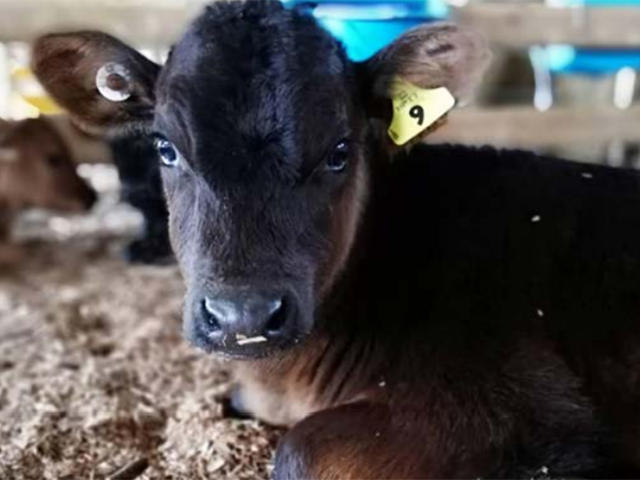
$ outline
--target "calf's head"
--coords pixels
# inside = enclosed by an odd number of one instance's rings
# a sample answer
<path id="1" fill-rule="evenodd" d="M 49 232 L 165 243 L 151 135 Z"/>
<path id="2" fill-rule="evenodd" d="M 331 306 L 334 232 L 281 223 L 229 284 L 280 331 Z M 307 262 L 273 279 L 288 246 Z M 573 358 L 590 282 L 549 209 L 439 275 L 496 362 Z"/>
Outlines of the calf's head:
<path id="1" fill-rule="evenodd" d="M 96 201 L 96 193 L 77 173 L 69 150 L 62 137 L 48 121 L 42 118 L 3 123 L 0 134 L 0 192 L 3 202 L 19 207 L 36 207 L 61 211 L 80 212 L 88 210 Z"/>
<path id="2" fill-rule="evenodd" d="M 487 52 L 479 37 L 447 23 L 420 27 L 406 34 L 366 63 L 350 63 L 341 46 L 309 17 L 283 8 L 278 2 L 252 0 L 244 2 L 216 2 L 194 21 L 174 48 L 162 68 L 112 37 L 92 31 L 44 36 L 35 45 L 33 68 L 47 90 L 87 128 L 115 133 L 137 127 L 155 136 L 170 215 L 171 238 L 188 288 L 185 311 L 185 333 L 199 347 L 237 357 L 257 357 L 296 343 L 313 329 L 315 308 L 332 287 L 350 255 L 367 195 L 373 118 L 382 123 L 390 121 L 389 87 L 396 76 L 425 88 L 446 86 L 457 98 L 466 93 L 487 62 Z M 108 100 L 96 87 L 96 75 L 106 63 L 119 73 L 109 79 L 119 101 Z"/>

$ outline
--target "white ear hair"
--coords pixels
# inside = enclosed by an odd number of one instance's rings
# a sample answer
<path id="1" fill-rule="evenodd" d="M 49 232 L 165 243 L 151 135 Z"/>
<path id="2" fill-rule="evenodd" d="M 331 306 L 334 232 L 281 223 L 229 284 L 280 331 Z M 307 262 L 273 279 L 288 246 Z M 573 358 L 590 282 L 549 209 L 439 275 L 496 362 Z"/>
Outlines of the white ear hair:
<path id="1" fill-rule="evenodd" d="M 17 149 L 13 148 L 0 147 L 0 164 L 5 164 L 18 162 L 19 156 Z"/>

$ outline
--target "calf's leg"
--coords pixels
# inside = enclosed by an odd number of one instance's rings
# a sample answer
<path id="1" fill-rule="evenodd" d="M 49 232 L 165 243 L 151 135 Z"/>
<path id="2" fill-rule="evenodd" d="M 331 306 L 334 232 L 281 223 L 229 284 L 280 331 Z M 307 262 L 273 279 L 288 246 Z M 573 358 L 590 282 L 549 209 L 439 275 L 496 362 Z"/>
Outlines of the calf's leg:
<path id="1" fill-rule="evenodd" d="M 493 443 L 492 434 L 502 426 L 498 424 L 474 432 L 440 431 L 429 427 L 428 422 L 422 420 L 419 412 L 400 415 L 405 419 L 416 418 L 410 425 L 394 416 L 385 404 L 362 403 L 345 405 L 313 414 L 293 427 L 284 437 L 277 449 L 273 480 L 361 480 L 386 479 L 391 480 L 461 478 L 530 478 L 555 472 L 560 474 L 560 478 L 602 478 L 603 470 L 594 469 L 593 462 L 598 462 L 598 448 L 593 449 L 580 438 L 555 444 L 554 439 L 544 438 L 519 443 L 516 435 L 512 443 L 498 447 Z M 540 449 L 548 451 L 543 461 L 535 451 Z M 583 435 L 576 431 L 576 437 Z M 628 478 L 615 476 L 607 478 Z M 617 475 L 611 470 L 606 472 Z"/>
<path id="2" fill-rule="evenodd" d="M 415 384 L 390 388 L 388 396 L 346 404 L 315 413 L 295 425 L 284 437 L 276 453 L 274 480 L 313 479 L 370 479 L 515 478 L 531 478 L 547 470 L 555 478 L 623 478 L 618 460 L 613 454 L 612 433 L 603 426 L 589 399 L 582 394 L 581 383 L 561 359 L 541 345 L 521 343 L 509 356 L 471 363 L 449 362 L 442 358 L 433 364 L 431 374 Z"/>
<path id="3" fill-rule="evenodd" d="M 400 431 L 392 428 L 390 415 L 386 406 L 366 403 L 353 403 L 314 414 L 292 428 L 285 436 L 277 449 L 273 476 L 275 480 L 337 479 L 403 479 L 434 478 L 438 477 L 438 465 L 430 466 L 424 461 L 428 440 L 411 438 Z"/>

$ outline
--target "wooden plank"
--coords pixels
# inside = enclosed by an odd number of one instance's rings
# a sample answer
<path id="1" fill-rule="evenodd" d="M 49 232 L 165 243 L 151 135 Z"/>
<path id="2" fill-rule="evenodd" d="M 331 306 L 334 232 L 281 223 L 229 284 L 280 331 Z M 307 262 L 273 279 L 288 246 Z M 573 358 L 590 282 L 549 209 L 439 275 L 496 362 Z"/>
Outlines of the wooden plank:
<path id="1" fill-rule="evenodd" d="M 40 34 L 55 31 L 83 28 L 98 28 L 118 36 L 131 43 L 141 46 L 166 46 L 176 39 L 190 19 L 199 12 L 209 0 L 84 0 L 1 0 L 0 5 L 0 42 L 17 41 L 31 41 Z M 597 46 L 611 45 L 624 46 L 640 46 L 640 8 L 613 8 L 575 9 L 550 8 L 540 4 L 524 3 L 483 3 L 469 5 L 454 11 L 454 15 L 460 22 L 474 25 L 480 28 L 494 44 L 520 48 L 539 43 L 568 43 Z"/>
<path id="2" fill-rule="evenodd" d="M 456 10 L 454 16 L 460 23 L 474 26 L 480 29 L 493 44 L 514 48 L 525 48 L 533 44 L 562 43 L 584 46 L 599 46 L 640 47 L 640 9 L 630 7 L 584 8 L 552 8 L 536 3 L 493 3 L 471 4 Z"/>
<path id="3" fill-rule="evenodd" d="M 635 106 L 626 110 L 620 110 L 609 107 L 557 107 L 545 112 L 539 112 L 529 106 L 482 109 L 462 109 L 451 112 L 448 124 L 428 137 L 431 142 L 453 142 L 469 144 L 490 144 L 500 146 L 520 148 L 541 148 L 559 146 L 589 144 L 614 140 L 635 141 L 640 143 L 640 106 Z"/>
<path id="4" fill-rule="evenodd" d="M 206 3 L 211 3 L 204 0 L 177 0 L 173 2 L 142 0 L 128 0 L 99 2 L 90 0 L 84 1 L 56 0 L 1 0 L 0 5 L 0 42 L 4 43 L 13 41 L 30 42 L 41 34 L 59 31 L 83 29 L 101 29 L 139 47 L 164 47 L 170 45 L 179 37 L 189 20 L 199 13 Z"/>

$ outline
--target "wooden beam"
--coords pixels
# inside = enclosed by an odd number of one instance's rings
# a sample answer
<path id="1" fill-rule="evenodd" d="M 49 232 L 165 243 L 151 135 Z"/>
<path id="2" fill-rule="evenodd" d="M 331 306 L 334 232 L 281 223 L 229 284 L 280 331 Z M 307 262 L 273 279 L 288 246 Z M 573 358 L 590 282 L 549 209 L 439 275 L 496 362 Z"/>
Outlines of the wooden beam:
<path id="1" fill-rule="evenodd" d="M 101 29 L 139 47 L 167 47 L 178 38 L 189 21 L 200 12 L 204 5 L 209 2 L 205 0 L 176 0 L 172 2 L 164 1 L 136 0 L 104 1 L 100 2 L 89 0 L 82 1 L 60 0 L 1 0 L 0 5 L 0 42 L 4 43 L 13 41 L 30 42 L 42 34 L 60 31 L 83 29 Z"/>
<path id="2" fill-rule="evenodd" d="M 430 142 L 449 142 L 471 144 L 489 144 L 499 146 L 521 148 L 541 148 L 559 146 L 590 144 L 615 140 L 635 141 L 640 143 L 640 106 L 635 106 L 626 110 L 620 110 L 609 107 L 557 107 L 545 112 L 539 112 L 529 106 L 482 109 L 461 109 L 450 113 L 448 124 L 428 137 Z"/>
<path id="3" fill-rule="evenodd" d="M 131 43 L 142 46 L 163 47 L 173 42 L 180 34 L 185 26 L 210 0 L 106 0 L 102 1 L 42 0 L 1 0 L 0 5 L 0 42 L 17 41 L 29 42 L 39 35 L 48 32 L 82 28 L 98 28 L 118 36 Z M 475 25 L 485 32 L 492 43 L 510 47 L 525 47 L 537 43 L 567 43 L 596 46 L 640 46 L 640 9 L 621 7 L 582 9 L 549 8 L 539 3 L 490 3 L 472 4 L 454 11 L 454 16 L 459 22 Z"/>
<path id="4" fill-rule="evenodd" d="M 600 47 L 607 46 L 630 47 L 640 47 L 640 9 L 631 7 L 581 8 L 552 8 L 537 3 L 491 3 L 471 4 L 456 10 L 453 16 L 461 23 L 476 26 L 485 34 L 491 43 L 502 46 L 516 48 L 525 48 L 533 44 L 564 43 L 576 45 Z"/>

